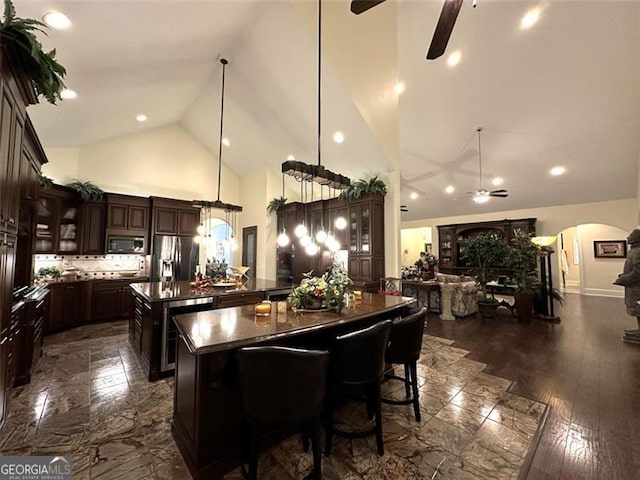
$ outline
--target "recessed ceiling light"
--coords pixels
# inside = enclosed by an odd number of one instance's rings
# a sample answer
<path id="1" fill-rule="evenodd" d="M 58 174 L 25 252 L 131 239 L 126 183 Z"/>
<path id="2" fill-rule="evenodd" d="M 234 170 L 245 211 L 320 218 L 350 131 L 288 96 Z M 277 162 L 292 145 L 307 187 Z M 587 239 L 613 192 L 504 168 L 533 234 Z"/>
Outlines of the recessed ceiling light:
<path id="1" fill-rule="evenodd" d="M 418 198 L 418 193 L 414 192 L 413 191 L 410 195 L 410 197 L 413 201 L 414 200 Z"/>
<path id="2" fill-rule="evenodd" d="M 558 176 L 564 174 L 566 171 L 565 167 L 559 166 L 555 166 L 557 167 L 553 167 L 550 171 L 550 174 L 554 176 Z"/>
<path id="3" fill-rule="evenodd" d="M 522 17 L 520 25 L 521 29 L 526 30 L 533 26 L 539 19 L 541 12 L 541 8 L 537 7 L 526 12 L 524 16 Z"/>
<path id="4" fill-rule="evenodd" d="M 503 184 L 504 183 L 504 179 L 501 177 L 496 177 L 492 179 L 492 183 L 494 186 L 498 186 Z"/>
<path id="5" fill-rule="evenodd" d="M 61 98 L 66 100 L 70 99 L 74 99 L 77 97 L 77 93 L 74 91 L 70 89 L 63 89 L 60 93 Z"/>
<path id="6" fill-rule="evenodd" d="M 144 114 L 140 114 L 136 116 L 136 120 L 139 122 L 143 122 L 147 121 L 148 117 Z"/>
<path id="7" fill-rule="evenodd" d="M 455 190 L 455 188 L 451 185 L 450 185 L 445 188 L 445 192 L 449 194 L 453 193 Z"/>
<path id="8" fill-rule="evenodd" d="M 460 62 L 461 58 L 461 53 L 458 49 L 449 55 L 447 59 L 447 63 L 450 67 L 454 67 L 455 66 Z"/>
<path id="9" fill-rule="evenodd" d="M 340 131 L 336 131 L 333 136 L 334 143 L 335 142 L 339 144 L 343 143 L 344 139 L 344 134 Z"/>
<path id="10" fill-rule="evenodd" d="M 222 139 L 222 144 L 227 147 L 231 146 L 230 145 L 230 140 L 226 137 Z"/>
<path id="11" fill-rule="evenodd" d="M 404 82 L 399 82 L 395 85 L 394 89 L 396 93 L 397 94 L 399 95 L 403 93 L 406 87 L 405 86 Z"/>
<path id="12" fill-rule="evenodd" d="M 295 160 L 295 156 L 293 155 L 289 155 L 287 158 L 288 161 L 292 161 Z"/>
<path id="13" fill-rule="evenodd" d="M 64 14 L 60 12 L 54 11 L 49 11 L 44 14 L 42 18 L 45 23 L 50 27 L 54 29 L 62 30 L 67 29 L 71 26 L 71 22 L 69 18 Z"/>

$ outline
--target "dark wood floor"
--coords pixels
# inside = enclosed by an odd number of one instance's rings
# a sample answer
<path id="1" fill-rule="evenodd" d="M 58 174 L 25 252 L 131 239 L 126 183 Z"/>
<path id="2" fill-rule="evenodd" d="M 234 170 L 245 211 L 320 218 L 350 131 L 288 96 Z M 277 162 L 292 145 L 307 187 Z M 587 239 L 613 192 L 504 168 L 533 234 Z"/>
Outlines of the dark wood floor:
<path id="1" fill-rule="evenodd" d="M 554 325 L 536 319 L 532 325 L 519 325 L 505 309 L 495 321 L 487 324 L 474 317 L 453 322 L 442 321 L 435 314 L 429 317 L 426 333 L 456 340 L 454 345 L 472 351 L 468 357 L 489 364 L 485 372 L 515 381 L 512 392 L 549 404 L 551 409 L 528 475 L 528 479 L 640 479 L 640 346 L 621 342 L 622 330 L 637 327 L 635 319 L 625 314 L 623 299 L 582 296 L 568 293 L 564 306 L 557 311 L 562 321 Z"/>

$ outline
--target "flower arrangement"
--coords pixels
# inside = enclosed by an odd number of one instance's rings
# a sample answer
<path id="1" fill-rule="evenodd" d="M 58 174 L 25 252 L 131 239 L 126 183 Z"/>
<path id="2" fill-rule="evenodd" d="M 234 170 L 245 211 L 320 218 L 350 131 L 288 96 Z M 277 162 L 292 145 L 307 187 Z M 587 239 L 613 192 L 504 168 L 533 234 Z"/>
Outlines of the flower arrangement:
<path id="1" fill-rule="evenodd" d="M 428 265 L 435 265 L 438 263 L 438 259 L 436 256 L 429 252 L 428 251 L 425 255 L 425 263 Z"/>
<path id="2" fill-rule="evenodd" d="M 306 308 L 317 309 L 321 308 L 332 309 L 339 312 L 344 308 L 346 302 L 345 295 L 353 295 L 352 287 L 353 283 L 341 265 L 337 263 L 333 263 L 327 269 L 323 275 L 319 277 L 311 275 L 311 272 L 306 273 L 299 286 L 294 288 L 288 298 L 292 306 L 299 309 Z"/>

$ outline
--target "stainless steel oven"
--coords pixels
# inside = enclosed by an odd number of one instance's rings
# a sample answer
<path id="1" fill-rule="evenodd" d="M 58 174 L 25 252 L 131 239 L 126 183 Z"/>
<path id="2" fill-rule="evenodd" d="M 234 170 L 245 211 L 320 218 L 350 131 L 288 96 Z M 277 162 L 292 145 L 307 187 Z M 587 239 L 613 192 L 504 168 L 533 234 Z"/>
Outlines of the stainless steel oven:
<path id="1" fill-rule="evenodd" d="M 209 310 L 213 310 L 213 297 L 204 297 L 200 298 L 181 300 L 163 303 L 163 322 L 161 352 L 161 373 L 175 369 L 175 363 L 177 348 L 177 329 L 173 319 L 175 315 Z"/>

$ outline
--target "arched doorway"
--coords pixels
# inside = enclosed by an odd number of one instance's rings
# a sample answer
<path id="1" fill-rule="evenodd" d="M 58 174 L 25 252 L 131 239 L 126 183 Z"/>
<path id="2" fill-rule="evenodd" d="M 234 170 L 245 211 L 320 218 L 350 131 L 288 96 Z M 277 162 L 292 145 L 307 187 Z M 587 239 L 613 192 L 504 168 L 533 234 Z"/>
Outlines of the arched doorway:
<path id="1" fill-rule="evenodd" d="M 562 292 L 586 295 L 623 297 L 623 288 L 611 284 L 623 270 L 624 258 L 604 258 L 596 256 L 594 250 L 594 241 L 612 241 L 625 240 L 629 233 L 615 225 L 595 224 L 582 224 L 567 228 L 558 233 L 554 249 L 557 253 L 555 264 L 558 270 L 554 274 L 554 283 Z"/>

